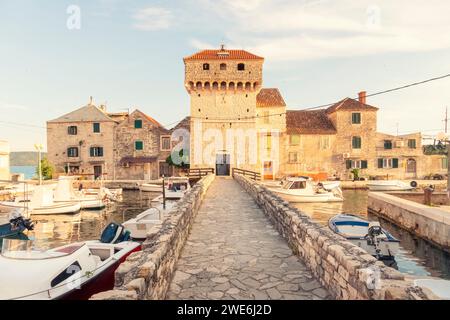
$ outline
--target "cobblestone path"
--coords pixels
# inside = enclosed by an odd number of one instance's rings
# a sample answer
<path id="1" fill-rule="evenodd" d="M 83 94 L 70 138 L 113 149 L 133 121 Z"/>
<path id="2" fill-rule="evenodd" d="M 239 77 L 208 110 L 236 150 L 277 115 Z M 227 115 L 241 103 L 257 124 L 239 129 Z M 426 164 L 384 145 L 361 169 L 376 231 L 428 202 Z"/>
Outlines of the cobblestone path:
<path id="1" fill-rule="evenodd" d="M 285 241 L 273 227 L 262 211 L 239 184 L 230 178 L 216 178 L 210 187 L 199 211 L 186 244 L 177 265 L 177 269 L 169 290 L 168 299 L 288 299 L 292 300 L 303 299 L 324 299 L 328 297 L 327 292 L 292 252 Z"/>

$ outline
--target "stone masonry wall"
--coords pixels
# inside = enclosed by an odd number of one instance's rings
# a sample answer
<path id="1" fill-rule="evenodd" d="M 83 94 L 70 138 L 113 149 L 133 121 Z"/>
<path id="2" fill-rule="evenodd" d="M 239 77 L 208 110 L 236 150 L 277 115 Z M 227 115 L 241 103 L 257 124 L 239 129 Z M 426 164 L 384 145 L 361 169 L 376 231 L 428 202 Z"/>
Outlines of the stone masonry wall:
<path id="1" fill-rule="evenodd" d="M 142 245 L 142 251 L 131 254 L 124 263 L 120 265 L 115 274 L 115 286 L 113 290 L 99 293 L 91 297 L 92 300 L 125 300 L 148 299 L 157 300 L 165 298 L 168 289 L 174 272 L 176 263 L 190 231 L 193 222 L 202 201 L 203 197 L 212 181 L 216 177 L 213 175 L 208 175 L 195 184 L 167 215 L 161 226 L 156 226 L 148 232 L 147 238 Z"/>
<path id="2" fill-rule="evenodd" d="M 318 279 L 336 299 L 405 299 L 416 300 L 437 298 L 430 292 L 414 286 L 412 281 L 397 271 L 386 266 L 365 251 L 340 237 L 327 228 L 314 222 L 307 216 L 297 209 L 292 207 L 285 201 L 260 184 L 240 175 L 235 175 L 235 178 L 242 186 L 255 200 L 276 227 L 280 233 L 284 237 L 295 254 L 299 256 Z"/>

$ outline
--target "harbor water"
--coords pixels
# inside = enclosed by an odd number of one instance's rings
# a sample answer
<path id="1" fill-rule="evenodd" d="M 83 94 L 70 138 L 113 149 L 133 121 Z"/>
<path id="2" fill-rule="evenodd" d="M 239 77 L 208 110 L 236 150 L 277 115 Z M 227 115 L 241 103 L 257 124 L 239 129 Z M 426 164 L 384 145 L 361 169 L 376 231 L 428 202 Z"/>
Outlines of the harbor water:
<path id="1" fill-rule="evenodd" d="M 373 214 L 369 214 L 367 210 L 368 192 L 364 190 L 343 190 L 345 201 L 340 203 L 298 203 L 292 204 L 316 221 L 328 228 L 328 220 L 333 216 L 340 213 L 348 213 L 357 215 L 368 220 L 375 220 L 380 221 L 381 225 L 400 241 L 400 249 L 396 257 L 397 266 L 399 271 L 408 274 L 418 276 L 432 276 L 446 279 L 450 279 L 450 254 L 444 251 L 428 242 Z"/>
<path id="2" fill-rule="evenodd" d="M 367 213 L 367 191 L 357 190 L 344 190 L 345 199 L 344 203 L 299 203 L 294 205 L 312 218 L 326 227 L 330 218 L 338 213 L 352 213 L 370 220 L 379 220 L 384 227 L 402 242 L 399 253 L 396 257 L 398 270 L 404 273 L 419 276 L 429 276 L 450 279 L 450 254 L 396 226 L 386 221 Z M 159 194 L 123 190 L 123 202 L 113 203 L 103 210 L 84 210 L 77 214 L 71 215 L 60 215 L 32 216 L 32 219 L 38 221 L 35 230 L 27 234 L 29 238 L 35 240 L 36 246 L 44 249 L 78 241 L 98 239 L 105 226 L 111 222 L 120 223 L 134 217 L 149 207 L 151 199 L 155 198 Z"/>

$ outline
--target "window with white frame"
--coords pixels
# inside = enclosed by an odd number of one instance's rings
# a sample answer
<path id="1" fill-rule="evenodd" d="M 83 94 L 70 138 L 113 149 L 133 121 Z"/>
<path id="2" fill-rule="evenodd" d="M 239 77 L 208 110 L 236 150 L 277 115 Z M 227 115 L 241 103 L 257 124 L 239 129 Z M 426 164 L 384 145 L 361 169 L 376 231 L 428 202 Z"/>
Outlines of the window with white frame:
<path id="1" fill-rule="evenodd" d="M 328 136 L 321 136 L 319 139 L 319 149 L 324 150 L 328 150 L 330 147 L 330 137 Z"/>

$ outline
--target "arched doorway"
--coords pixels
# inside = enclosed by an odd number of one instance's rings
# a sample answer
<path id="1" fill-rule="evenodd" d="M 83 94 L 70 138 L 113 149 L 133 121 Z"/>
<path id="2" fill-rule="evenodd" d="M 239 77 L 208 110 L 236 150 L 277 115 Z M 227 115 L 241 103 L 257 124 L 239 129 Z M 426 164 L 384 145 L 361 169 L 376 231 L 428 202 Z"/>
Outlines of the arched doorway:
<path id="1" fill-rule="evenodd" d="M 406 172 L 409 177 L 415 177 L 417 172 L 417 163 L 415 159 L 410 158 L 410 159 L 407 160 L 406 165 Z"/>

